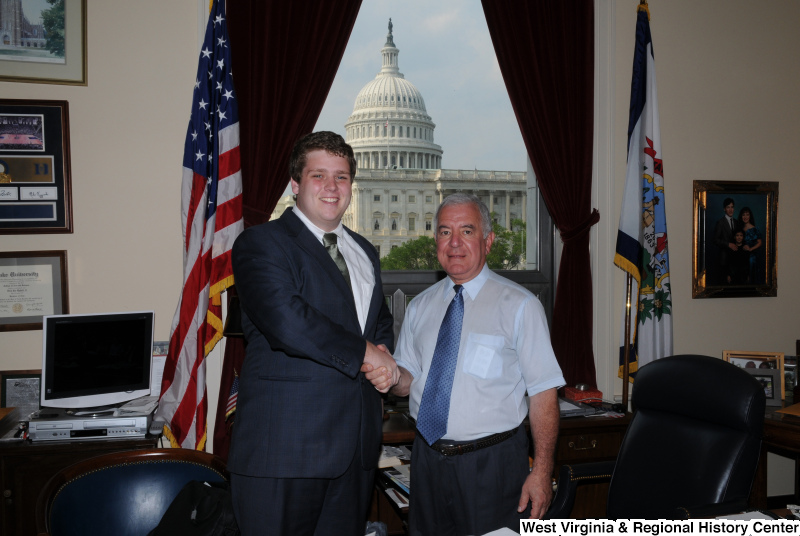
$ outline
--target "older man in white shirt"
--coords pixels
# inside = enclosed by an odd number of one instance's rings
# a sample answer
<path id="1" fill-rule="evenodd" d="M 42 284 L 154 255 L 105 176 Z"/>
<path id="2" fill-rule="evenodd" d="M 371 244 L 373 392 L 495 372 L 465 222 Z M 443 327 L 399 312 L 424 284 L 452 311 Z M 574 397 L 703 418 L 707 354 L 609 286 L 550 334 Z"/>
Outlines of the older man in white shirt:
<path id="1" fill-rule="evenodd" d="M 559 418 L 556 389 L 566 384 L 552 349 L 543 306 L 531 292 L 490 270 L 485 261 L 494 239 L 487 207 L 475 196 L 459 193 L 445 199 L 436 214 L 437 257 L 449 276 L 422 293 L 409 304 L 394 356 L 400 369 L 400 379 L 390 392 L 410 398 L 410 414 L 416 419 L 418 432 L 412 449 L 411 479 L 413 487 L 409 517 L 411 536 L 481 534 L 506 526 L 516 531 L 522 517 L 541 518 L 552 500 L 551 478 Z M 528 438 L 522 422 L 529 415 L 536 456 L 529 471 Z M 442 373 L 439 369 L 449 347 L 452 357 Z M 367 376 L 380 374 L 380 370 L 367 372 Z"/>

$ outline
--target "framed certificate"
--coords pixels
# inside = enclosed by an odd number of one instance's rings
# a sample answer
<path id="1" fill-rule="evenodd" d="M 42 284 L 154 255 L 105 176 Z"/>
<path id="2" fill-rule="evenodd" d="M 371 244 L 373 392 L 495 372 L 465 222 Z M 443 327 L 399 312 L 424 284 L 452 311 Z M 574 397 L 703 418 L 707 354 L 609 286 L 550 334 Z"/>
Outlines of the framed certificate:
<path id="1" fill-rule="evenodd" d="M 0 252 L 0 331 L 13 331 L 42 329 L 44 315 L 65 314 L 69 312 L 68 302 L 67 263 L 66 251 L 19 251 L 15 252 Z"/>

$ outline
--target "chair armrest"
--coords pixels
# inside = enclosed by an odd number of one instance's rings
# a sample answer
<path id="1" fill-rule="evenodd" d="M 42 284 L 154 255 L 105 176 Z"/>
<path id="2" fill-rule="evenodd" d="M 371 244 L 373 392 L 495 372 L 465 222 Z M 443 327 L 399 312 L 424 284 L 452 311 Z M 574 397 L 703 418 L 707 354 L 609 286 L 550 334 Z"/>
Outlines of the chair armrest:
<path id="1" fill-rule="evenodd" d="M 682 507 L 676 508 L 673 519 L 680 520 L 706 518 L 711 518 L 720 516 L 740 513 L 749 509 L 748 505 L 746 500 L 734 500 L 725 502 L 690 508 Z"/>
<path id="2" fill-rule="evenodd" d="M 615 466 L 615 460 L 609 461 L 561 466 L 559 474 L 556 493 L 550 507 L 545 515 L 545 519 L 568 519 L 574 503 L 577 486 L 583 484 L 602 483 L 610 480 Z"/>

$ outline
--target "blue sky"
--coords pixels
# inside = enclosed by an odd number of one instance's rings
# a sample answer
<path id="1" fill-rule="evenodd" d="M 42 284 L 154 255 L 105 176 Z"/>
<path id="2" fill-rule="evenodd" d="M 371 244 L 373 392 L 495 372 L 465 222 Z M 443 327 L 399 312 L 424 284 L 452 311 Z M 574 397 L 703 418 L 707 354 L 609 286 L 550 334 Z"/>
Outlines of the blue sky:
<path id="1" fill-rule="evenodd" d="M 479 0 L 405 0 L 401 2 L 385 0 L 364 0 L 339 69 L 315 130 L 331 130 L 344 135 L 344 125 L 352 111 L 356 94 L 381 71 L 381 51 L 386 40 L 388 21 L 391 16 L 395 46 L 400 50 L 398 60 L 400 71 L 422 93 L 428 113 L 436 125 L 435 140 L 443 149 L 443 167 L 447 169 L 468 169 L 524 171 L 526 167 L 525 149 L 494 53 L 481 5 Z"/>

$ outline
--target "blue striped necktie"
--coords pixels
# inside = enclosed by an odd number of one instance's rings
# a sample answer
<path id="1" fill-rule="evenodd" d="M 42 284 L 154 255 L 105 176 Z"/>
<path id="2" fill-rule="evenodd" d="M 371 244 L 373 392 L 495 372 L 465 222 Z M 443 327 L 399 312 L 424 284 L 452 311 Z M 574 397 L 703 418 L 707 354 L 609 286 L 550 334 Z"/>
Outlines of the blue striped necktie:
<path id="1" fill-rule="evenodd" d="M 446 434 L 452 386 L 457 363 L 460 344 L 464 307 L 461 284 L 453 287 L 456 294 L 448 307 L 440 328 L 433 357 L 421 400 L 417 421 L 417 429 L 430 446 Z"/>

